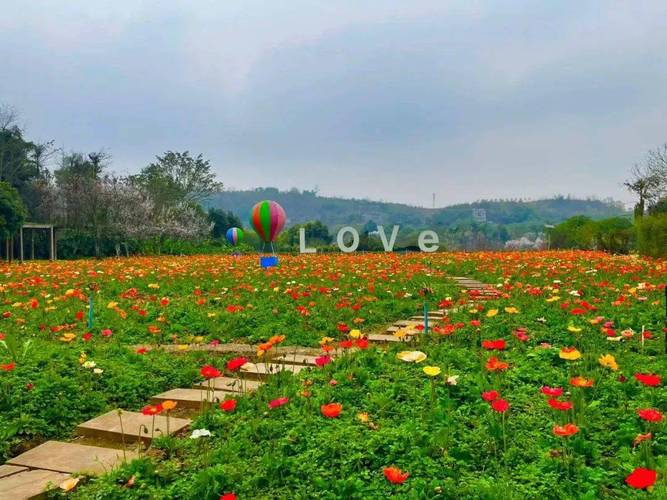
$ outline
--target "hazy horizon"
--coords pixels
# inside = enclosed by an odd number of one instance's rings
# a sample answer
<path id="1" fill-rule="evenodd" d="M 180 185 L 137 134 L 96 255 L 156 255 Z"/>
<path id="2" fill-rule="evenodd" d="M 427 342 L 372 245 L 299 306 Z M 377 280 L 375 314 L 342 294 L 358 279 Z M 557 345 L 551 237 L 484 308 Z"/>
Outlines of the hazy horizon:
<path id="1" fill-rule="evenodd" d="M 499 2 L 386 1 L 352 2 L 246 2 L 239 4 L 171 2 L 23 2 L 8 0 L 0 20 L 0 56 L 3 61 L 0 102 L 16 107 L 30 140 L 52 140 L 67 151 L 107 150 L 113 157 L 112 169 L 123 174 L 136 172 L 166 150 L 188 150 L 210 159 L 220 179 L 230 190 L 263 187 L 319 189 L 320 195 L 377 200 L 429 207 L 436 192 L 436 207 L 491 198 L 543 198 L 559 194 L 631 202 L 634 197 L 621 186 L 633 164 L 641 162 L 646 152 L 667 141 L 667 33 L 661 28 L 667 13 L 667 2 L 649 1 L 640 3 L 587 1 L 548 4 L 525 1 Z"/>

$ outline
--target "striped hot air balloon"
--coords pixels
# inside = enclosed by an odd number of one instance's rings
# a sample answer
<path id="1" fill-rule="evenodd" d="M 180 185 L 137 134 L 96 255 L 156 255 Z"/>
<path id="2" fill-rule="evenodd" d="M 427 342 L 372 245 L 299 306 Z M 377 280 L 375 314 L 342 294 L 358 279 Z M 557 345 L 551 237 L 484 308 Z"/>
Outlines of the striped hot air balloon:
<path id="1" fill-rule="evenodd" d="M 232 227 L 227 230 L 226 234 L 226 238 L 229 243 L 233 246 L 235 246 L 243 240 L 244 234 L 243 230 L 236 227 Z"/>
<path id="2" fill-rule="evenodd" d="M 274 241 L 284 226 L 286 221 L 286 215 L 284 210 L 276 201 L 265 200 L 256 204 L 253 208 L 250 215 L 250 224 L 258 235 L 260 239 L 267 243 Z"/>

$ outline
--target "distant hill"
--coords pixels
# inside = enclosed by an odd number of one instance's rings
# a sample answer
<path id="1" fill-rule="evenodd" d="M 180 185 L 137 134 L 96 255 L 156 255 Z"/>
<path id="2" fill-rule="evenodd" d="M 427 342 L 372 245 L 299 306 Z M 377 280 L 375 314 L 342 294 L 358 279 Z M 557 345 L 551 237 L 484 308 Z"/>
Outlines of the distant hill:
<path id="1" fill-rule="evenodd" d="M 555 224 L 575 215 L 585 215 L 595 219 L 617 216 L 630 216 L 621 203 L 612 200 L 576 199 L 561 196 L 549 199 L 531 201 L 511 200 L 485 200 L 433 209 L 418 207 L 395 203 L 318 196 L 316 192 L 292 190 L 283 192 L 271 187 L 242 191 L 227 191 L 217 194 L 208 201 L 207 206 L 233 211 L 246 225 L 250 210 L 256 202 L 266 199 L 274 200 L 282 205 L 288 215 L 288 226 L 312 220 L 320 220 L 331 228 L 343 225 L 362 225 L 369 221 L 385 225 L 398 224 L 404 227 L 417 228 L 451 226 L 474 223 L 473 209 L 484 209 L 486 222 L 494 224 L 537 228 L 547 224 Z"/>

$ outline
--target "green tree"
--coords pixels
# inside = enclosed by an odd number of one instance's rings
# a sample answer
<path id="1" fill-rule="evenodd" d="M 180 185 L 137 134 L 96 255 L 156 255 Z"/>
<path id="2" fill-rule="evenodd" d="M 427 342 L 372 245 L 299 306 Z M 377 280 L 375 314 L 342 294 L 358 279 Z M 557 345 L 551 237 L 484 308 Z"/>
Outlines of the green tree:
<path id="1" fill-rule="evenodd" d="M 6 182 L 16 189 L 23 200 L 30 215 L 34 216 L 43 201 L 43 191 L 44 183 L 48 181 L 48 171 L 46 163 L 54 153 L 52 143 L 39 144 L 24 139 L 22 129 L 16 124 L 17 116 L 15 111 L 5 106 L 0 106 L 0 181 Z"/>
<path id="2" fill-rule="evenodd" d="M 667 214 L 657 214 L 644 217 L 639 221 L 637 221 L 637 245 L 638 249 L 641 254 L 656 257 L 667 257 Z"/>
<path id="3" fill-rule="evenodd" d="M 210 208 L 207 215 L 209 220 L 212 224 L 211 235 L 214 238 L 219 238 L 224 237 L 229 228 L 234 227 L 243 228 L 240 218 L 236 216 L 233 212 L 214 208 Z"/>
<path id="4" fill-rule="evenodd" d="M 634 228 L 631 221 L 627 218 L 621 217 L 616 217 L 595 222 L 594 236 L 596 243 L 598 249 L 614 253 L 628 253 L 634 236 Z"/>
<path id="5" fill-rule="evenodd" d="M 332 239 L 328 227 L 319 220 L 315 220 L 301 224 L 291 226 L 284 234 L 281 241 L 288 245 L 295 247 L 299 245 L 299 229 L 304 228 L 308 247 L 309 246 L 324 246 L 330 244 Z"/>
<path id="6" fill-rule="evenodd" d="M 0 182 L 0 237 L 4 238 L 8 238 L 14 235 L 19 229 L 26 219 L 27 213 L 25 206 L 17 190 L 6 182 Z"/>
<path id="7" fill-rule="evenodd" d="M 595 222 L 588 217 L 579 215 L 572 217 L 557 225 L 551 231 L 551 246 L 554 248 L 573 248 L 590 249 L 594 244 Z"/>
<path id="8" fill-rule="evenodd" d="M 217 182 L 209 161 L 204 159 L 201 154 L 193 158 L 188 151 L 182 152 L 167 151 L 163 156 L 157 156 L 156 161 L 143 168 L 139 174 L 131 177 L 132 182 L 139 186 L 148 193 L 157 211 L 183 204 L 197 204 L 214 193 L 222 190 L 222 183 Z"/>

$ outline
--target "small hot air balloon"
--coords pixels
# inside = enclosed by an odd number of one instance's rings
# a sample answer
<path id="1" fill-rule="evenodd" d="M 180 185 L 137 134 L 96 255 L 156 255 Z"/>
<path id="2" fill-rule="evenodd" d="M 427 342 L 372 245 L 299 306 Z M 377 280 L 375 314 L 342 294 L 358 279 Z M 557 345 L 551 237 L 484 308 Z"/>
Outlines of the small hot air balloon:
<path id="1" fill-rule="evenodd" d="M 232 227 L 227 230 L 226 234 L 226 238 L 229 243 L 233 246 L 235 246 L 241 242 L 244 236 L 244 233 L 242 229 L 236 227 Z"/>
<path id="2" fill-rule="evenodd" d="M 273 242 L 284 227 L 286 220 L 286 215 L 284 210 L 276 201 L 265 200 L 256 204 L 251 211 L 250 218 L 250 224 L 261 239 L 266 243 Z"/>

